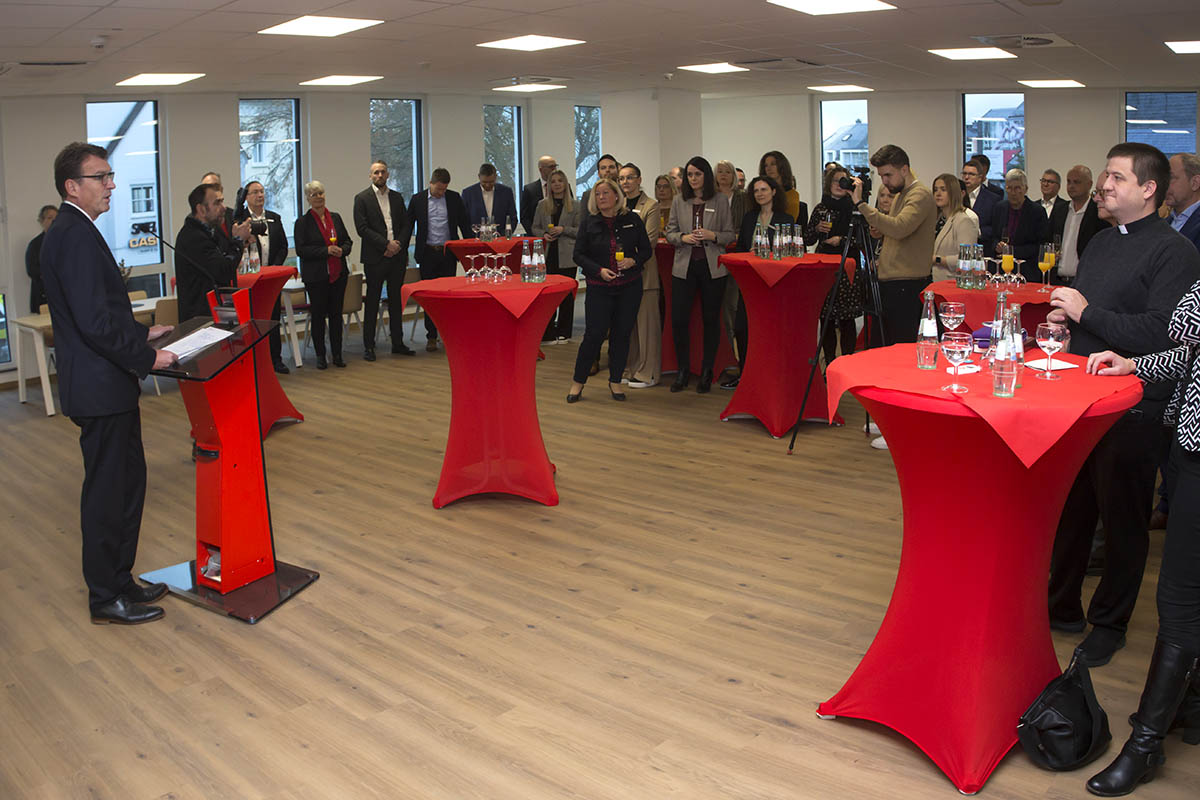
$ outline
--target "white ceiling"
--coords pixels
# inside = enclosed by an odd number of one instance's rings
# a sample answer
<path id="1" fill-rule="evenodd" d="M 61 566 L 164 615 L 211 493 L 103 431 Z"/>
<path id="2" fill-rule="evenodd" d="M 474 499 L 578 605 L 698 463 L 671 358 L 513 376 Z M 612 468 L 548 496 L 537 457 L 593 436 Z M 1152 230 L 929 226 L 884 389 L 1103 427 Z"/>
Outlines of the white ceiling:
<path id="1" fill-rule="evenodd" d="M 0 62 L 9 70 L 0 76 L 0 95 L 75 93 L 114 95 L 145 94 L 146 90 L 114 88 L 116 82 L 143 71 L 208 73 L 205 78 L 161 92 L 235 91 L 241 93 L 296 92 L 298 82 L 328 74 L 381 74 L 387 77 L 357 89 L 394 95 L 437 92 L 486 92 L 496 80 L 528 74 L 562 78 L 574 95 L 669 86 L 719 95 L 804 93 L 807 85 L 854 82 L 883 92 L 921 89 L 1020 90 L 1017 79 L 1074 78 L 1092 87 L 1156 88 L 1195 87 L 1200 83 L 1200 55 L 1177 56 L 1162 44 L 1164 39 L 1200 39 L 1200 4 L 1191 0 L 893 0 L 895 11 L 813 17 L 754 0 L 324 0 L 0 0 Z M 971 36 L 1048 33 L 1062 37 L 1070 46 L 1020 50 L 1018 59 L 984 62 L 949 62 L 925 50 L 978 45 Z M 336 38 L 261 36 L 254 32 L 306 13 L 384 19 L 384 24 Z M 677 71 L 679 64 L 794 57 L 820 65 L 792 71 L 705 75 Z M 477 43 L 528 32 L 587 40 L 585 45 L 533 53 L 476 48 Z M 71 68 L 22 67 L 24 61 L 85 61 L 87 66 Z M 99 36 L 108 37 L 102 50 L 90 44 Z"/>

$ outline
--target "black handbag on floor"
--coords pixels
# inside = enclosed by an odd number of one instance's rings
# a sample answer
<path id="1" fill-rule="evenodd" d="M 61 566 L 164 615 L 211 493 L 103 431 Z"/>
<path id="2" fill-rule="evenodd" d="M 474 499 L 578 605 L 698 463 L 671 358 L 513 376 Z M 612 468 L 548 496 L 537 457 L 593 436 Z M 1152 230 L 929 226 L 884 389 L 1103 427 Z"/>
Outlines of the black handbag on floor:
<path id="1" fill-rule="evenodd" d="M 1018 738 L 1031 760 L 1042 768 L 1055 771 L 1070 771 L 1090 763 L 1104 752 L 1112 738 L 1106 713 L 1099 704 L 1086 666 L 1074 655 L 1067 669 L 1058 677 L 1052 680 L 1020 719 L 1017 728 Z"/>

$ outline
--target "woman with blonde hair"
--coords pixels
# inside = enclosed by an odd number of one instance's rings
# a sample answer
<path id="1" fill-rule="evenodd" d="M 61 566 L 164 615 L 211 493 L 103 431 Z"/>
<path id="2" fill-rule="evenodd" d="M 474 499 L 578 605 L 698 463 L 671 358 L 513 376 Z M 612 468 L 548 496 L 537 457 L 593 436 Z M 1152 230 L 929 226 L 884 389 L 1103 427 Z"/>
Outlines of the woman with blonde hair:
<path id="1" fill-rule="evenodd" d="M 947 280 L 958 264 L 958 248 L 960 244 L 976 244 L 981 233 L 978 217 L 969 213 L 963 204 L 963 193 L 959 178 L 949 173 L 943 173 L 934 180 L 932 190 L 933 197 L 938 214 L 931 275 L 933 281 Z"/>
<path id="2" fill-rule="evenodd" d="M 573 255 L 580 217 L 580 204 L 576 202 L 565 172 L 555 169 L 548 178 L 548 196 L 538 203 L 531 227 L 531 234 L 544 240 L 547 273 L 566 276 L 573 279 L 577 278 L 577 267 L 573 259 Z M 570 340 L 573 326 L 574 296 L 569 294 L 562 302 L 551 319 L 543 337 L 543 343 L 564 343 Z"/>

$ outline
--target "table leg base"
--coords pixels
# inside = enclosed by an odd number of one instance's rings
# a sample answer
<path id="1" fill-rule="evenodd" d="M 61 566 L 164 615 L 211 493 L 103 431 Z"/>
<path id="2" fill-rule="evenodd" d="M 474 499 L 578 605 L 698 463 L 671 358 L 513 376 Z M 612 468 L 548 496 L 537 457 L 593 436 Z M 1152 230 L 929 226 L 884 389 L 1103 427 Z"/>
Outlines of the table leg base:
<path id="1" fill-rule="evenodd" d="M 165 583 L 172 594 L 208 610 L 254 624 L 320 577 L 320 573 L 276 560 L 276 572 L 223 595 L 196 582 L 195 561 L 191 560 L 139 575 L 140 580 L 151 583 Z"/>
<path id="2" fill-rule="evenodd" d="M 822 714 L 818 712 L 816 715 L 819 719 L 824 720 L 832 720 L 837 719 L 837 715 L 830 715 Z"/>

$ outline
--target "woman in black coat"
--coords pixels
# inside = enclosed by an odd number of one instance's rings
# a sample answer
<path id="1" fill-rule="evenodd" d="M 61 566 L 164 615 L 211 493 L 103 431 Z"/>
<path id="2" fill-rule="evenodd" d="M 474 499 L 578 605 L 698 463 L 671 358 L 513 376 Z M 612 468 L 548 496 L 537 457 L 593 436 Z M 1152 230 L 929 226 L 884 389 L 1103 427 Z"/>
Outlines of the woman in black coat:
<path id="1" fill-rule="evenodd" d="M 826 171 L 823 180 L 823 194 L 806 226 L 805 239 L 809 244 L 816 243 L 815 253 L 840 255 L 845 236 L 849 235 L 850 224 L 854 209 L 849 192 L 840 186 L 839 179 L 850 177 L 845 167 L 835 166 Z M 857 338 L 856 318 L 862 315 L 865 302 L 864 282 L 860 280 L 851 281 L 844 270 L 838 270 L 837 298 L 823 344 L 826 366 L 835 358 L 839 335 L 842 355 L 849 355 L 855 351 Z M 854 260 L 861 268 L 861 256 L 853 245 L 847 257 Z M 828 312 L 832 291 L 823 312 Z M 832 219 L 825 221 L 826 213 Z"/>
<path id="2" fill-rule="evenodd" d="M 993 239 L 990 245 L 991 255 L 1000 255 L 996 247 L 1006 238 L 1009 251 L 1020 261 L 1025 262 L 1019 266 L 1021 273 L 1029 283 L 1041 283 L 1043 279 L 1038 266 L 1039 248 L 1048 238 L 1049 222 L 1044 208 L 1027 197 L 1028 185 L 1026 174 L 1022 170 L 1013 168 L 1005 174 L 1006 202 L 998 202 L 992 210 L 992 227 Z"/>
<path id="3" fill-rule="evenodd" d="M 593 361 L 597 358 L 606 335 L 609 340 L 609 388 L 613 400 L 623 401 L 627 398 L 621 390 L 621 378 L 626 366 L 632 332 L 642 297 L 642 267 L 654 254 L 643 220 L 626 208 L 624 195 L 615 180 L 606 178 L 598 181 L 589 194 L 588 211 L 578 229 L 573 259 L 583 270 L 587 283 L 585 298 L 585 333 L 577 355 L 573 382 L 566 401 L 573 403 L 579 400 Z"/>
<path id="4" fill-rule="evenodd" d="M 330 351 L 334 365 L 338 367 L 346 367 L 342 354 L 342 311 L 348 271 L 347 260 L 353 245 L 340 215 L 326 208 L 324 185 L 319 181 L 311 181 L 305 185 L 305 194 L 310 207 L 309 211 L 296 220 L 294 231 L 295 249 L 299 260 L 301 276 L 309 298 L 311 332 L 317 357 L 317 369 L 326 369 L 325 328 L 328 321 Z"/>
<path id="5" fill-rule="evenodd" d="M 786 212 L 787 196 L 777 181 L 771 177 L 760 175 L 752 180 L 747 187 L 747 194 L 754 206 L 742 217 L 738 238 L 734 250 L 738 252 L 752 252 L 756 227 L 761 223 L 766 227 L 769 240 L 773 245 L 777 231 L 774 226 L 796 223 L 791 215 Z M 740 373 L 744 368 L 748 342 L 748 320 L 744 298 L 739 295 L 734 321 L 734 334 L 738 352 L 739 374 L 721 382 L 720 387 L 728 389 L 736 388 L 740 381 Z"/>

